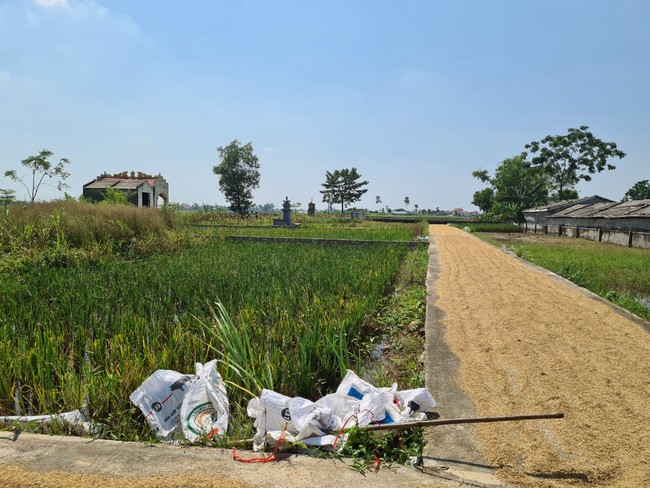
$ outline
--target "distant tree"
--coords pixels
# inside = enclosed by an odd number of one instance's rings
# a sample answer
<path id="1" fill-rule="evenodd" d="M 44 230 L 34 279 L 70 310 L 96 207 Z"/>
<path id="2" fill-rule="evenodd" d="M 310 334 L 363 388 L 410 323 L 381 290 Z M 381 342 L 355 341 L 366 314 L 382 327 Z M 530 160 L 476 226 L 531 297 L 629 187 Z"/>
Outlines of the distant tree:
<path id="1" fill-rule="evenodd" d="M 488 187 L 474 193 L 473 197 L 472 204 L 479 208 L 482 212 L 487 213 L 491 211 L 494 204 L 495 193 L 493 187 Z"/>
<path id="2" fill-rule="evenodd" d="M 267 213 L 272 213 L 275 208 L 275 207 L 274 203 L 267 203 L 261 206 L 261 208 L 262 212 Z"/>
<path id="3" fill-rule="evenodd" d="M 376 205 L 380 205 L 382 202 L 381 198 L 378 194 L 376 197 Z"/>
<path id="4" fill-rule="evenodd" d="M 219 176 L 219 186 L 226 199 L 230 204 L 230 210 L 241 215 L 247 214 L 253 205 L 252 190 L 259 187 L 260 175 L 258 157 L 254 154 L 251 142 L 243 145 L 236 139 L 226 146 L 217 148 L 221 163 L 213 168 L 213 172 Z"/>
<path id="5" fill-rule="evenodd" d="M 406 208 L 408 212 L 408 207 L 410 203 L 410 199 L 407 195 L 404 199 L 404 203 L 406 207 Z"/>
<path id="6" fill-rule="evenodd" d="M 641 180 L 633 185 L 625 194 L 622 201 L 641 200 L 650 199 L 650 184 L 649 180 Z"/>
<path id="7" fill-rule="evenodd" d="M 31 182 L 25 183 L 24 176 L 19 176 L 17 170 L 9 170 L 4 173 L 5 176 L 10 178 L 14 181 L 20 182 L 26 189 L 30 198 L 30 202 L 34 202 L 41 186 L 45 185 L 54 187 L 61 191 L 70 187 L 64 181 L 70 176 L 65 170 L 65 165 L 69 164 L 68 159 L 64 158 L 60 159 L 59 163 L 55 165 L 48 159 L 54 154 L 46 149 L 42 149 L 38 155 L 28 157 L 20 163 L 31 172 Z M 57 185 L 50 185 L 44 182 L 45 177 L 58 179 Z"/>
<path id="8" fill-rule="evenodd" d="M 551 197 L 558 200 L 566 200 L 576 193 L 568 193 L 580 180 L 591 181 L 591 175 L 606 169 L 612 170 L 616 167 L 607 161 L 611 158 L 625 158 L 625 153 L 617 148 L 617 144 L 612 142 L 605 142 L 593 136 L 588 126 L 582 126 L 577 129 L 571 127 L 566 135 L 553 136 L 549 135 L 540 141 L 534 141 L 524 146 L 533 154 L 531 161 L 532 166 L 540 169 L 548 176 L 553 193 Z M 524 151 L 521 158 L 526 159 L 528 154 Z"/>
<path id="9" fill-rule="evenodd" d="M 326 182 L 321 184 L 325 189 L 320 191 L 323 195 L 323 202 L 330 204 L 334 203 L 341 204 L 341 215 L 344 215 L 345 206 L 360 200 L 363 195 L 368 191 L 362 187 L 368 184 L 368 180 L 360 181 L 361 177 L 356 168 L 354 167 L 350 169 L 343 169 L 332 172 L 326 171 Z"/>
<path id="10" fill-rule="evenodd" d="M 8 213 L 8 205 L 15 201 L 15 191 L 8 189 L 0 189 L 0 203 L 3 207 L 3 215 L 6 220 Z"/>
<path id="11" fill-rule="evenodd" d="M 415 213 L 417 214 L 418 212 L 419 206 L 418 204 L 414 204 Z"/>
<path id="12" fill-rule="evenodd" d="M 547 176 L 539 167 L 534 167 L 521 156 L 517 156 L 501 162 L 495 171 L 494 176 L 490 176 L 487 170 L 478 170 L 471 173 L 474 177 L 487 184 L 493 191 L 494 197 L 491 215 L 499 220 L 523 222 L 523 210 L 544 204 L 548 201 Z"/>

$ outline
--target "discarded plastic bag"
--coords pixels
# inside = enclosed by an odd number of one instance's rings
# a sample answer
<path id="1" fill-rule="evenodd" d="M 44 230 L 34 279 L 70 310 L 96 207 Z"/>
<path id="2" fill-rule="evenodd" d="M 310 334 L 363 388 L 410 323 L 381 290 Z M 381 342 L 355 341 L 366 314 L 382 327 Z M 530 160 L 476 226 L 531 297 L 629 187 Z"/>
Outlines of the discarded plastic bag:
<path id="1" fill-rule="evenodd" d="M 0 424 L 9 424 L 18 423 L 21 428 L 25 428 L 36 425 L 54 423 L 60 423 L 71 428 L 77 435 L 88 434 L 95 434 L 101 426 L 87 420 L 85 409 L 78 409 L 76 410 L 59 414 L 30 416 L 0 416 Z"/>
<path id="2" fill-rule="evenodd" d="M 300 397 L 296 397 L 289 400 L 288 404 L 293 424 L 298 432 L 296 438 L 300 440 L 312 437 L 318 437 L 325 436 L 327 431 L 336 431 L 341 427 L 340 418 L 334 415 L 329 407 L 311 401 Z"/>
<path id="3" fill-rule="evenodd" d="M 203 365 L 197 362 L 197 375 L 188 375 L 169 370 L 157 370 L 146 379 L 129 397 L 132 402 L 140 408 L 151 428 L 159 439 L 169 441 L 185 438 L 194 442 L 209 434 L 214 435 L 216 428 L 221 433 L 227 432 L 228 410 L 228 403 L 226 391 L 220 376 L 216 369 L 216 359 Z M 181 413 L 186 403 L 184 421 L 181 426 Z M 187 398 L 191 389 L 192 395 Z"/>
<path id="4" fill-rule="evenodd" d="M 253 446 L 254 450 L 259 450 L 267 443 L 266 434 L 269 432 L 280 432 L 284 430 L 291 432 L 296 433 L 289 409 L 289 397 L 282 395 L 271 390 L 263 389 L 259 397 L 256 397 L 250 400 L 247 407 L 247 412 L 250 417 L 255 418 L 254 426 L 256 427 L 256 433 L 253 439 Z"/>
<path id="5" fill-rule="evenodd" d="M 132 402 L 140 408 L 148 423 L 158 438 L 164 440 L 170 440 L 180 436 L 179 420 L 182 402 L 188 389 L 188 384 L 194 377 L 190 375 L 185 375 L 169 370 L 157 370 L 146 379 L 129 397 Z"/>
<path id="6" fill-rule="evenodd" d="M 215 435 L 227 433 L 229 406 L 225 387 L 219 374 L 216 370 L 216 359 L 204 365 L 196 363 L 196 376 L 190 383 L 189 389 L 182 401 L 181 409 L 182 429 L 185 438 L 192 442 L 196 442 L 205 437 L 210 438 Z"/>
<path id="7" fill-rule="evenodd" d="M 425 388 L 419 388 L 415 389 L 398 391 L 395 396 L 398 400 L 401 407 L 405 409 L 402 414 L 403 419 L 409 418 L 416 413 L 422 413 L 435 407 L 436 403 L 429 391 Z"/>

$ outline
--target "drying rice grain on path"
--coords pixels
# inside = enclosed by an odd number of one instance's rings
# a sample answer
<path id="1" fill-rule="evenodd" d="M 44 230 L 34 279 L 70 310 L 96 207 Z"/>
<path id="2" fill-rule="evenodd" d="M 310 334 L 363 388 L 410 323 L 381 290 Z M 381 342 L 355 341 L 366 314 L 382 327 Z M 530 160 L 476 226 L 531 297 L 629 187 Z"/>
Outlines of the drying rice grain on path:
<path id="1" fill-rule="evenodd" d="M 499 474 L 506 481 L 524 486 L 554 486 L 583 485 L 639 487 L 650 485 L 650 335 L 643 325 L 568 283 L 521 261 L 511 254 L 489 245 L 468 233 L 448 226 L 434 225 L 429 230 L 437 250 L 440 270 L 436 283 L 436 307 L 444 312 L 445 340 L 460 360 L 459 384 L 473 401 L 479 416 L 494 416 L 543 411 L 564 411 L 565 420 L 494 424 L 475 427 L 487 462 L 500 467 Z"/>

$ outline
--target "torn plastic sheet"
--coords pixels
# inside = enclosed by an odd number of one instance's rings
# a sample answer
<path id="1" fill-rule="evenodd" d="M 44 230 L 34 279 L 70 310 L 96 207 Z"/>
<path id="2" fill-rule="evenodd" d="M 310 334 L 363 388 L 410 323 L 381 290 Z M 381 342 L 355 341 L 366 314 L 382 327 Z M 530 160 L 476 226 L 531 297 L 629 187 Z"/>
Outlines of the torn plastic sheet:
<path id="1" fill-rule="evenodd" d="M 157 370 L 146 379 L 129 397 L 132 402 L 140 408 L 148 423 L 158 438 L 165 441 L 176 441 L 184 439 L 194 442 L 217 435 L 221 435 L 227 433 L 229 409 L 226 388 L 216 368 L 216 359 L 204 364 L 196 363 L 196 375 L 183 374 L 169 370 Z"/>
<path id="2" fill-rule="evenodd" d="M 288 443 L 299 441 L 312 446 L 329 447 L 336 446 L 342 448 L 346 437 L 337 435 L 342 429 L 354 426 L 364 427 L 373 424 L 397 423 L 421 419 L 426 411 L 436 406 L 435 401 L 426 388 L 398 391 L 396 384 L 389 388 L 378 388 L 360 378 L 353 371 L 349 370 L 336 391 L 313 402 L 300 397 L 290 398 L 270 390 L 263 390 L 260 396 L 252 399 L 248 405 L 248 415 L 255 419 L 256 434 L 253 439 L 253 450 L 259 450 L 267 446 L 273 446 L 281 439 Z"/>
<path id="3" fill-rule="evenodd" d="M 92 434 L 97 433 L 101 427 L 101 425 L 88 421 L 84 409 L 79 409 L 72 411 L 58 414 L 29 416 L 0 416 L 0 424 L 12 424 L 17 423 L 23 429 L 25 429 L 43 424 L 61 424 L 72 429 L 77 435 Z"/>

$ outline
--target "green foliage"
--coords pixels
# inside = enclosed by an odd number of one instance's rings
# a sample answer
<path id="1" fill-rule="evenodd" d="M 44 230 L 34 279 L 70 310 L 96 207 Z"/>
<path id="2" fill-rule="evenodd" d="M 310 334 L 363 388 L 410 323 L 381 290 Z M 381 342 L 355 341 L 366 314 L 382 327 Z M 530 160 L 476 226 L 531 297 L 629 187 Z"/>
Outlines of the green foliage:
<path id="1" fill-rule="evenodd" d="M 98 204 L 117 205 L 130 205 L 130 199 L 136 192 L 126 192 L 122 191 L 112 188 L 105 188 L 102 192 L 104 198 Z"/>
<path id="2" fill-rule="evenodd" d="M 379 433 L 373 433 L 358 427 L 352 427 L 347 434 L 347 440 L 342 455 L 354 458 L 353 468 L 363 474 L 372 469 L 377 470 L 383 466 L 388 468 L 394 463 L 404 464 L 413 458 L 421 458 L 424 440 L 422 428 L 407 429 L 396 431 L 390 431 Z"/>
<path id="3" fill-rule="evenodd" d="M 649 180 L 641 180 L 634 184 L 625 194 L 622 201 L 639 200 L 650 199 L 650 184 Z"/>
<path id="4" fill-rule="evenodd" d="M 580 180 L 591 181 L 591 175 L 606 169 L 611 170 L 615 169 L 614 165 L 607 161 L 611 158 L 625 158 L 625 153 L 617 148 L 617 144 L 612 142 L 605 142 L 593 136 L 588 126 L 582 126 L 578 128 L 570 128 L 566 135 L 547 136 L 540 141 L 534 141 L 524 146 L 534 155 L 531 161 L 532 166 L 541 170 L 548 176 L 552 188 L 555 192 L 554 199 L 563 200 L 573 197 L 575 193 L 568 193 Z M 527 153 L 523 152 L 522 158 L 527 158 Z"/>
<path id="5" fill-rule="evenodd" d="M 330 204 L 341 204 L 341 215 L 343 215 L 345 206 L 360 200 L 363 195 L 368 191 L 362 187 L 368 184 L 368 180 L 359 181 L 361 177 L 356 168 L 354 167 L 350 169 L 343 169 L 332 172 L 326 171 L 326 182 L 321 184 L 325 189 L 320 191 L 323 195 L 323 202 Z"/>
<path id="6" fill-rule="evenodd" d="M 472 204 L 479 208 L 483 213 L 489 213 L 492 209 L 494 205 L 495 196 L 495 192 L 493 188 L 488 187 L 474 193 L 473 197 Z"/>
<path id="7" fill-rule="evenodd" d="M 524 222 L 523 210 L 546 203 L 547 197 L 546 175 L 537 168 L 533 167 L 521 157 L 517 156 L 500 162 L 492 178 L 485 169 L 474 171 L 471 175 L 490 186 L 481 192 L 475 192 L 475 198 L 479 193 L 479 199 L 484 206 L 489 205 L 490 192 L 485 190 L 492 190 L 493 197 L 490 216 L 493 220 Z"/>
<path id="8" fill-rule="evenodd" d="M 219 186 L 230 206 L 231 210 L 241 215 L 247 214 L 253 205 L 252 190 L 259 187 L 260 177 L 258 157 L 254 154 L 251 142 L 243 145 L 236 139 L 226 146 L 217 148 L 221 163 L 213 168 L 213 172 L 219 176 Z"/>
<path id="9" fill-rule="evenodd" d="M 34 202 L 36 198 L 41 185 L 46 184 L 44 181 L 45 177 L 50 179 L 54 178 L 58 180 L 56 187 L 59 191 L 70 187 L 63 182 L 70 176 L 65 170 L 65 165 L 69 164 L 68 160 L 64 158 L 60 159 L 59 163 L 55 165 L 48 159 L 54 154 L 46 149 L 42 149 L 38 155 L 31 156 L 21 161 L 22 166 L 28 169 L 31 173 L 30 184 L 25 184 L 23 176 L 19 176 L 17 170 L 8 170 L 3 174 L 13 180 L 19 182 L 25 187 L 29 194 L 30 202 Z"/>
<path id="10" fill-rule="evenodd" d="M 425 367 L 420 360 L 424 349 L 424 331 L 427 295 L 426 286 L 426 277 L 428 266 L 428 249 L 416 249 L 407 254 L 397 275 L 394 292 L 382 300 L 381 307 L 375 318 L 378 328 L 384 335 L 383 361 L 382 370 L 385 377 L 382 382 L 397 382 L 402 388 L 415 388 L 424 386 Z"/>

